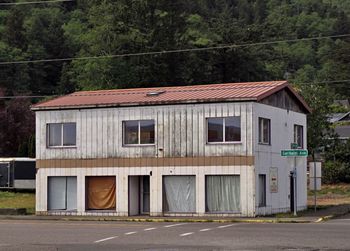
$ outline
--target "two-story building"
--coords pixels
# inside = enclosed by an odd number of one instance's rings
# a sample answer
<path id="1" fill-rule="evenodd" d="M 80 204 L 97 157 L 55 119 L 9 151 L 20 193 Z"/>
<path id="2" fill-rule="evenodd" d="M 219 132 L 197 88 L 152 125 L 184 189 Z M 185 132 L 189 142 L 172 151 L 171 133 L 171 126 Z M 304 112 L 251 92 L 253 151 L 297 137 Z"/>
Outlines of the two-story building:
<path id="1" fill-rule="evenodd" d="M 253 216 L 290 211 L 292 201 L 290 172 L 297 166 L 297 200 L 298 210 L 305 210 L 307 201 L 306 158 L 291 158 L 281 157 L 280 149 L 288 149 L 293 141 L 302 148 L 306 148 L 306 114 L 310 111 L 307 105 L 285 80 L 268 82 L 236 83 L 171 87 L 90 91 L 82 91 L 37 104 L 32 107 L 36 114 L 36 151 L 37 157 L 36 214 L 83 215 L 114 215 L 119 216 L 149 214 L 153 216 L 168 215 L 210 215 Z"/>

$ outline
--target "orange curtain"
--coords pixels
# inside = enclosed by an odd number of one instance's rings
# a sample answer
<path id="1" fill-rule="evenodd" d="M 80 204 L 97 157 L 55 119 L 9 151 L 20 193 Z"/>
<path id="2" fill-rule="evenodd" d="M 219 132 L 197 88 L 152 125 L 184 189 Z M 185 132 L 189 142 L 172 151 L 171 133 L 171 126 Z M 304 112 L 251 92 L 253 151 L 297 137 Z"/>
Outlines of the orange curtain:
<path id="1" fill-rule="evenodd" d="M 87 209 L 116 209 L 116 184 L 114 176 L 103 176 L 101 177 L 87 177 Z"/>

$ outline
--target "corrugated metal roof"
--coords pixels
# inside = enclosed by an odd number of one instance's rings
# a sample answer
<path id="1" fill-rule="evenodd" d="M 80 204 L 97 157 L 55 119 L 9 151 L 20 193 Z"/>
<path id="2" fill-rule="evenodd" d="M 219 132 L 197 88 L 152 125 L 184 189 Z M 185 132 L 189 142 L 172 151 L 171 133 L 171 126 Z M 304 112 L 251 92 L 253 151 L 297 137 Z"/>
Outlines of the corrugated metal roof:
<path id="1" fill-rule="evenodd" d="M 90 91 L 82 91 L 74 93 L 37 104 L 32 107 L 33 110 L 60 109 L 83 108 L 114 106 L 127 106 L 148 105 L 167 104 L 190 103 L 215 102 L 247 100 L 258 101 L 284 88 L 290 89 L 305 106 L 308 111 L 306 103 L 296 94 L 286 81 L 271 81 L 267 82 L 257 82 L 233 83 L 186 86 L 125 89 Z"/>

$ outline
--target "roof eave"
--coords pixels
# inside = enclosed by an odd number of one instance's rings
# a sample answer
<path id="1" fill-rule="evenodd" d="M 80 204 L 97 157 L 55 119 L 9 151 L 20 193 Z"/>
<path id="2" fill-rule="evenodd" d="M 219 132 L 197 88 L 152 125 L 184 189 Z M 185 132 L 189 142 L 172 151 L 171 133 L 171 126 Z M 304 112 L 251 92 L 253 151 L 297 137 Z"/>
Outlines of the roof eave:
<path id="1" fill-rule="evenodd" d="M 257 101 L 257 99 L 255 98 L 226 98 L 224 99 L 203 99 L 189 100 L 177 101 L 179 100 L 171 101 L 162 101 L 146 102 L 124 103 L 110 103 L 102 104 L 80 105 L 76 105 L 54 106 L 35 106 L 31 107 L 32 112 L 33 111 L 37 111 L 56 110 L 60 110 L 83 109 L 103 108 L 114 107 L 124 107 L 143 106 L 162 105 L 185 104 L 207 103 L 224 102 L 236 102 L 245 101 L 243 102 L 252 101 Z"/>
<path id="2" fill-rule="evenodd" d="M 275 93 L 285 88 L 292 92 L 292 93 L 302 105 L 305 110 L 307 113 L 311 113 L 312 111 L 312 109 L 311 109 L 303 98 L 289 85 L 288 81 L 284 81 L 286 82 L 281 85 L 279 85 L 269 91 L 264 93 L 256 98 L 258 102 Z"/>

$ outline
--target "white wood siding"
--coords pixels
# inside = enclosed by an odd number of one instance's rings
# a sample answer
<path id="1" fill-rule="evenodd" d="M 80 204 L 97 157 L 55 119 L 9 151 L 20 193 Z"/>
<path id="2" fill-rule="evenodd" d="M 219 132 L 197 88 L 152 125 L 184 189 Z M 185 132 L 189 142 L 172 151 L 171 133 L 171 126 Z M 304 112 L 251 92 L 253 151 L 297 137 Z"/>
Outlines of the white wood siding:
<path id="1" fill-rule="evenodd" d="M 267 195 L 266 200 L 266 207 L 260 208 L 256 204 L 256 210 L 258 214 L 269 214 L 286 211 L 290 211 L 290 184 L 289 175 L 294 167 L 294 157 L 281 157 L 281 150 L 286 149 L 290 149 L 291 144 L 294 140 L 294 124 L 302 125 L 304 130 L 304 149 L 308 149 L 306 141 L 307 137 L 306 133 L 307 129 L 306 120 L 306 115 L 301 113 L 286 110 L 262 104 L 256 103 L 254 106 L 253 123 L 254 129 L 253 135 L 255 164 L 255 178 L 256 194 L 258 194 L 258 174 L 266 174 L 266 191 Z M 306 157 L 296 157 L 297 175 L 297 199 L 298 210 L 305 209 L 307 204 L 307 188 L 306 171 L 307 161 Z M 261 117 L 271 119 L 271 145 L 262 145 L 258 143 L 258 118 Z M 270 167 L 278 167 L 278 193 L 270 193 L 269 173 Z"/>
<path id="2" fill-rule="evenodd" d="M 226 214 L 232 216 L 254 216 L 254 203 L 253 192 L 251 184 L 254 183 L 254 174 L 252 166 L 228 166 L 226 170 L 221 166 L 200 166 L 196 167 L 188 166 L 180 167 L 147 167 L 109 168 L 43 168 L 38 170 L 37 177 L 37 189 L 40 191 L 36 193 L 36 210 L 37 214 L 43 214 L 80 215 L 109 215 L 128 216 L 128 179 L 129 175 L 149 175 L 152 170 L 152 176 L 150 176 L 150 215 L 157 216 L 163 215 L 163 190 L 162 177 L 165 175 L 196 175 L 196 213 L 186 215 L 194 215 L 198 216 L 207 214 L 205 211 L 205 175 L 215 174 L 228 175 L 240 175 L 240 192 L 241 190 L 240 203 L 241 207 L 240 213 L 232 214 Z M 85 210 L 85 181 L 86 177 L 91 175 L 110 176 L 116 176 L 116 210 L 105 212 L 103 210 L 100 212 Z M 47 212 L 47 181 L 50 176 L 77 176 L 77 211 L 51 211 Z M 212 214 L 216 216 L 226 216 L 222 214 Z M 187 214 L 177 214 L 181 216 Z M 166 214 L 170 216 L 175 214 Z"/>
<path id="3" fill-rule="evenodd" d="M 198 104 L 118 108 L 93 109 L 50 111 L 36 111 L 37 159 L 72 159 L 120 157 L 174 157 L 219 156 L 252 155 L 252 102 L 243 103 L 228 103 Z M 241 116 L 241 143 L 227 144 L 206 144 L 206 117 L 225 117 L 227 116 Z M 153 119 L 156 125 L 155 146 L 130 146 L 126 147 L 122 145 L 122 120 L 144 120 Z M 77 122 L 77 146 L 73 148 L 46 148 L 46 123 L 60 123 L 62 122 Z"/>

